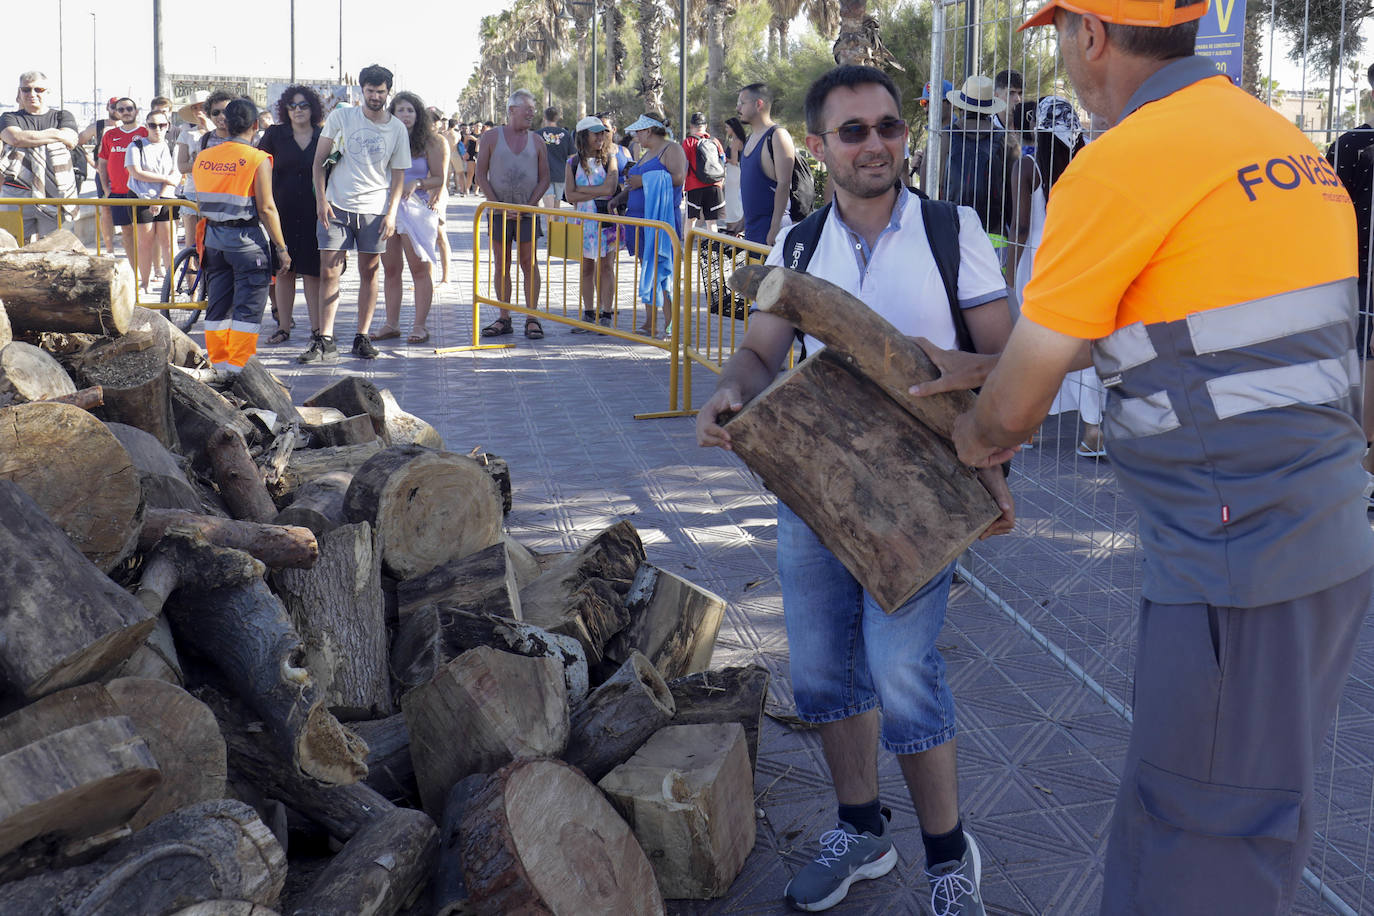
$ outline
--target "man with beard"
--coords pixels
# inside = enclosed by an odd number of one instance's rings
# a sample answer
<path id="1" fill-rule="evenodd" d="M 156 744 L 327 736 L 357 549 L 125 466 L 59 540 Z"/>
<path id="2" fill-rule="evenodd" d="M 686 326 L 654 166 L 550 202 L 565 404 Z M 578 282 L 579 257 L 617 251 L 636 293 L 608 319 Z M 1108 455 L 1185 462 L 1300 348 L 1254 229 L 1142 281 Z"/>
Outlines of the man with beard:
<path id="1" fill-rule="evenodd" d="M 128 173 L 126 165 L 126 151 L 134 139 L 148 136 L 146 128 L 137 124 L 138 105 L 130 98 L 125 97 L 117 100 L 113 109 L 120 124 L 103 132 L 97 160 L 98 172 L 110 198 L 134 198 L 128 187 Z M 113 226 L 119 227 L 125 254 L 136 275 L 139 271 L 135 250 L 136 225 L 151 222 L 152 218 L 148 209 L 129 206 L 113 206 L 111 210 Z"/>
<path id="2" fill-rule="evenodd" d="M 340 277 L 348 250 L 356 248 L 359 279 L 358 326 L 352 346 L 353 356 L 372 360 L 379 354 L 368 334 L 376 303 L 380 257 L 394 231 L 405 171 L 411 164 L 409 138 L 405 126 L 387 111 L 386 103 L 393 83 L 393 72 L 374 63 L 359 72 L 364 105 L 337 108 L 327 117 L 318 141 L 313 168 L 318 221 L 317 234 L 320 251 L 320 326 L 313 329 L 310 347 L 296 359 L 302 363 L 337 361 L 334 324 L 338 306 Z M 342 152 L 326 184 L 324 165 L 337 146 Z"/>
<path id="3" fill-rule="evenodd" d="M 945 914 L 984 914 L 979 888 L 982 856 L 972 835 L 963 829 L 958 806 L 954 706 L 937 643 L 953 573 L 952 563 L 897 612 L 886 615 L 806 525 L 786 505 L 778 505 L 778 564 L 798 717 L 816 725 L 838 801 L 837 827 L 820 835 L 821 854 L 792 878 L 785 895 L 792 906 L 809 911 L 825 910 L 842 900 L 853 881 L 886 875 L 898 860 L 878 794 L 877 743 L 897 755 L 920 822 L 934 911 Z M 907 135 L 897 88 L 886 74 L 868 67 L 844 66 L 831 70 L 810 86 L 805 105 L 808 150 L 826 165 L 835 190 L 833 203 L 779 238 L 767 263 L 782 266 L 811 220 L 823 220 L 805 270 L 850 291 L 906 335 L 919 335 L 953 348 L 958 333 L 952 304 L 926 232 L 922 201 L 899 184 Z M 958 248 L 957 305 L 973 344 L 982 354 L 999 352 L 1011 329 L 1006 288 L 991 244 L 971 209 L 958 208 L 946 230 L 958 238 L 936 240 Z M 770 313 L 754 313 L 740 348 L 724 367 L 718 387 L 697 416 L 698 444 L 730 449 L 730 434 L 718 424 L 721 413 L 738 411 L 775 379 L 793 343 L 795 327 Z M 1000 467 L 981 475 L 1004 512 L 988 534 L 1010 531 L 1013 507 Z M 807 337 L 808 350 L 823 345 Z"/>

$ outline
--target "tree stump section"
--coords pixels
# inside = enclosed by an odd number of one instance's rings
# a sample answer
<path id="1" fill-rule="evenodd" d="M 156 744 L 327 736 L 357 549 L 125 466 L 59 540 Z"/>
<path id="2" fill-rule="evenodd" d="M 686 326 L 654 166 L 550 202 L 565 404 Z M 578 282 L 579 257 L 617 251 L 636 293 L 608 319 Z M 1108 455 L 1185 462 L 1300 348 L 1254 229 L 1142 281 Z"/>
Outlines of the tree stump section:
<path id="1" fill-rule="evenodd" d="M 966 549 L 1001 513 L 973 471 L 959 461 L 951 446 L 885 394 L 875 383 L 844 368 L 842 357 L 825 348 L 773 384 L 726 423 L 734 451 L 780 500 L 799 515 L 886 612 L 892 613 Z"/>
<path id="2" fill-rule="evenodd" d="M 168 913 L 227 895 L 250 904 L 274 905 L 285 882 L 287 865 L 284 851 L 251 807 L 234 800 L 218 800 L 189 806 L 160 819 L 88 865 L 36 875 L 5 886 L 4 914 L 98 913 L 102 916 L 146 916 L 150 913 Z"/>
<path id="3" fill-rule="evenodd" d="M 380 719 L 351 722 L 349 728 L 367 743 L 369 750 L 367 759 L 368 773 L 364 783 L 395 804 L 419 808 L 420 798 L 410 748 L 410 738 L 403 712 Z"/>
<path id="4" fill-rule="evenodd" d="M 492 477 L 497 483 L 501 496 L 503 512 L 508 515 L 513 505 L 513 494 L 510 470 L 508 463 L 501 457 L 477 450 L 468 455 L 478 462 Z"/>
<path id="5" fill-rule="evenodd" d="M 510 563 L 505 539 L 461 558 L 450 560 L 418 576 L 401 581 L 397 587 L 398 613 L 402 619 L 425 604 L 443 604 L 446 608 L 498 615 L 519 621 L 522 616 L 514 566 Z"/>
<path id="6" fill-rule="evenodd" d="M 85 558 L 64 533 L 45 516 L 41 508 L 15 483 L 0 479 L 0 594 L 6 596 L 0 607 L 0 694 L 17 694 L 30 699 L 95 678 L 122 662 L 147 638 L 156 617 Z"/>
<path id="7" fill-rule="evenodd" d="M 621 663 L 634 651 L 644 653 L 666 680 L 708 669 L 726 605 L 722 598 L 676 575 L 646 563 L 640 567 L 626 600 L 630 623 L 613 637 L 607 647 L 606 656 L 610 662 Z"/>
<path id="8" fill-rule="evenodd" d="M 412 446 L 394 446 L 377 453 L 356 471 L 345 498 L 345 516 L 350 522 L 369 521 L 375 526 L 382 549 L 382 565 L 391 575 L 402 580 L 417 577 L 450 560 L 466 556 L 501 542 L 503 518 L 495 485 L 477 463 L 465 457 Z"/>
<path id="9" fill-rule="evenodd" d="M 123 423 L 107 422 L 106 427 L 125 449 L 139 475 L 141 489 L 146 509 L 175 509 L 198 513 L 202 511 L 200 497 L 190 482 L 182 465 L 157 437 L 145 431 Z M 145 515 L 145 530 L 148 523 Z"/>
<path id="10" fill-rule="evenodd" d="M 347 472 L 329 472 L 304 484 L 296 490 L 290 504 L 279 511 L 274 520 L 275 525 L 297 526 L 310 529 L 318 538 L 344 524 L 344 498 L 354 475 Z"/>
<path id="11" fill-rule="evenodd" d="M 379 393 L 384 405 L 385 437 L 390 445 L 416 445 L 437 450 L 444 450 L 443 439 L 434 427 L 424 420 L 403 410 L 388 389 L 382 389 Z"/>
<path id="12" fill-rule="evenodd" d="M 204 704 L 182 689 L 159 680 L 139 678 L 121 678 L 109 682 L 105 687 L 122 714 L 128 716 L 138 733 L 148 745 L 162 773 L 162 783 L 131 819 L 130 826 L 136 831 L 165 815 L 188 805 L 224 797 L 227 768 L 225 743 L 213 714 Z"/>
<path id="13" fill-rule="evenodd" d="M 334 447 L 366 443 L 375 440 L 377 436 L 370 417 L 365 414 L 361 414 L 326 424 L 302 427 L 310 434 L 313 447 Z"/>
<path id="14" fill-rule="evenodd" d="M 104 393 L 104 404 L 98 413 L 103 420 L 128 424 L 151 434 L 168 449 L 178 449 L 179 445 L 171 398 L 171 375 L 173 371 L 166 359 L 166 354 L 156 347 L 151 346 L 135 352 L 113 354 L 107 359 L 90 358 L 82 360 L 80 373 L 86 385 L 101 385 Z M 101 348 L 92 348 L 98 354 Z"/>
<path id="15" fill-rule="evenodd" d="M 368 914 L 372 916 L 391 916 L 415 899 L 431 875 L 438 850 L 438 831 L 433 820 L 421 811 L 397 807 L 372 821 L 356 834 L 319 874 L 294 912 L 294 916 L 343 916 L 347 914 Z"/>
<path id="16" fill-rule="evenodd" d="M 214 434 L 221 429 L 232 429 L 249 442 L 254 432 L 252 423 L 215 390 L 192 377 L 185 371 L 179 369 L 170 374 L 173 413 L 179 440 L 186 455 L 192 459 L 197 468 L 208 471 L 211 467 L 207 446 Z"/>
<path id="17" fill-rule="evenodd" d="M 296 450 L 290 455 L 285 472 L 272 491 L 281 502 L 288 503 L 293 499 L 293 494 L 307 483 L 328 474 L 341 473 L 353 475 L 370 459 L 384 448 L 380 439 L 369 442 L 350 446 Z"/>
<path id="18" fill-rule="evenodd" d="M 371 418 L 377 434 L 387 445 L 386 406 L 376 386 L 366 379 L 350 375 L 334 381 L 304 401 L 306 407 L 332 407 L 342 412 L 347 417 L 365 413 Z"/>
<path id="19" fill-rule="evenodd" d="M 751 766 L 757 765 L 759 735 L 770 675 L 767 669 L 758 664 L 705 671 L 668 681 L 675 705 L 673 725 L 703 724 L 739 722 L 745 733 Z"/>
<path id="20" fill-rule="evenodd" d="M 668 723 L 675 711 L 672 694 L 663 678 L 643 655 L 635 651 L 616 673 L 598 687 L 572 713 L 570 720 L 570 735 L 564 759 L 584 772 L 590 780 L 596 781 L 633 755 L 648 738 Z"/>
<path id="21" fill-rule="evenodd" d="M 172 529 L 190 532 L 216 546 L 244 551 L 270 568 L 304 569 L 314 565 L 319 557 L 318 540 L 308 528 L 236 520 L 173 509 L 153 509 L 148 512 L 138 543 L 139 549 L 148 551 Z"/>
<path id="22" fill-rule="evenodd" d="M 448 789 L 457 781 L 475 772 L 491 772 L 516 757 L 560 755 L 568 740 L 568 706 L 561 665 L 551 658 L 526 658 L 480 646 L 447 664 L 431 682 L 404 695 L 401 702 L 411 740 L 411 753 L 425 810 L 434 817 L 441 816 Z"/>
<path id="23" fill-rule="evenodd" d="M 58 361 L 41 349 L 25 342 L 11 342 L 0 349 L 0 406 L 72 395 L 76 392 L 76 386 Z"/>
<path id="24" fill-rule="evenodd" d="M 653 736 L 628 760 L 598 783 L 630 826 L 653 867 L 661 892 L 668 898 L 710 899 L 724 896 L 742 868 L 756 838 L 752 774 L 743 729 L 734 723 L 668 726 Z"/>
<path id="25" fill-rule="evenodd" d="M 198 344 L 168 320 L 164 312 L 138 306 L 134 306 L 128 332 L 147 331 L 153 334 L 156 341 L 155 346 L 165 354 L 167 362 L 174 366 L 188 368 L 200 367 L 206 363 L 204 352 Z"/>
<path id="26" fill-rule="evenodd" d="M 119 336 L 128 330 L 135 299 L 135 277 L 126 259 L 67 252 L 0 251 L 0 295 L 13 327 L 19 333 L 54 331 Z"/>
<path id="27" fill-rule="evenodd" d="M 311 671 L 327 706 L 347 719 L 383 717 L 391 712 L 387 635 L 380 578 L 380 557 L 371 527 L 366 522 L 340 527 L 319 537 L 319 559 L 310 569 L 276 571 L 271 582 L 295 625 L 305 647 L 305 666 Z"/>
<path id="28" fill-rule="evenodd" d="M 580 772 L 555 760 L 519 760 L 503 768 L 472 798 L 461 828 L 465 882 L 477 911 L 484 914 L 525 913 L 618 913 L 654 916 L 665 913 L 664 903 L 647 858 L 629 828 L 604 797 Z"/>
<path id="29" fill-rule="evenodd" d="M 231 391 L 251 406 L 274 412 L 283 425 L 302 422 L 300 414 L 292 403 L 289 392 L 277 378 L 265 368 L 257 357 L 253 356 L 235 377 L 231 386 Z"/>
<path id="30" fill-rule="evenodd" d="M 140 480 L 127 452 L 99 420 L 75 406 L 52 403 L 33 403 L 0 408 L 0 478 L 17 482 L 42 510 L 102 572 L 109 572 L 133 552 L 144 519 Z"/>

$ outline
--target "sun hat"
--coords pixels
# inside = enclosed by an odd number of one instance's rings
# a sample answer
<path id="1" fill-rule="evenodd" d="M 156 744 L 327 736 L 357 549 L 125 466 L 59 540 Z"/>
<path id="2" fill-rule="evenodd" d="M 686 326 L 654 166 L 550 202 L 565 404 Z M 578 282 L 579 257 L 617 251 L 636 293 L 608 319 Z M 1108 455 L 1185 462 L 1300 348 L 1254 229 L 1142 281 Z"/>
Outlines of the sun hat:
<path id="1" fill-rule="evenodd" d="M 1205 1 L 1182 7 L 1177 0 L 1051 0 L 1019 27 L 1018 31 L 1028 28 L 1052 24 L 1056 8 L 1062 8 L 1071 12 L 1094 15 L 1106 22 L 1122 25 L 1145 27 L 1168 27 L 1200 19 L 1207 11 L 1209 3 Z"/>
<path id="2" fill-rule="evenodd" d="M 187 97 L 176 113 L 180 119 L 189 123 L 194 123 L 196 119 L 196 107 L 202 105 L 208 100 L 210 93 L 204 90 L 197 90 Z"/>
<path id="3" fill-rule="evenodd" d="M 648 116 L 647 114 L 642 114 L 639 118 L 625 128 L 626 132 L 631 132 L 653 128 L 667 129 L 665 124 Z"/>
<path id="4" fill-rule="evenodd" d="M 954 84 L 949 80 L 943 80 L 941 91 L 942 95 L 946 95 L 954 90 Z M 931 83 L 927 82 L 924 87 L 920 100 L 922 101 L 929 102 L 931 95 Z"/>
<path id="5" fill-rule="evenodd" d="M 957 108 L 979 114 L 1001 114 L 1006 108 L 1005 102 L 995 97 L 993 79 L 982 75 L 975 75 L 967 78 L 961 89 L 947 91 L 944 98 Z"/>
<path id="6" fill-rule="evenodd" d="M 579 120 L 575 127 L 575 132 L 581 132 L 585 130 L 595 132 L 607 131 L 607 127 L 600 119 L 592 115 L 588 115 Z"/>

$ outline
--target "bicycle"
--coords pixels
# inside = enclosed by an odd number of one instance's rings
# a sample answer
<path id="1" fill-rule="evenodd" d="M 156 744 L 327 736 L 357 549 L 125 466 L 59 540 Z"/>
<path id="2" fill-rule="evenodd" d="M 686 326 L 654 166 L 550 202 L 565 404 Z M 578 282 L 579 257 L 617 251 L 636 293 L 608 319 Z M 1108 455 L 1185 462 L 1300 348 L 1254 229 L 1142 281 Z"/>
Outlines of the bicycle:
<path id="1" fill-rule="evenodd" d="M 163 282 L 160 301 L 164 303 L 172 302 L 174 293 L 178 302 L 203 300 L 205 288 L 204 276 L 196 248 L 189 245 L 178 252 Z M 166 309 L 166 318 L 184 332 L 188 332 L 203 312 L 202 308 L 186 309 Z"/>

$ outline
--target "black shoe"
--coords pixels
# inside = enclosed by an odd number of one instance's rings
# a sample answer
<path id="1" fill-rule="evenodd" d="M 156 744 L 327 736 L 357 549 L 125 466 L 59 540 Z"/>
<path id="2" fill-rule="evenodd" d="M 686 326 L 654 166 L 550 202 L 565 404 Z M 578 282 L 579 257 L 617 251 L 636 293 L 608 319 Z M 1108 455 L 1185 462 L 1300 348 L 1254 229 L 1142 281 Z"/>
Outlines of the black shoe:
<path id="1" fill-rule="evenodd" d="M 589 334 L 596 333 L 594 329 L 590 328 L 586 328 L 579 326 L 574 326 L 569 332 L 573 334 Z M 590 324 L 596 324 L 596 314 L 582 314 L 581 320 Z"/>
<path id="2" fill-rule="evenodd" d="M 308 349 L 297 357 L 297 361 L 302 364 L 315 363 L 336 363 L 338 359 L 338 352 L 334 337 L 322 335 L 317 332 L 312 334 L 311 344 Z"/>
<path id="3" fill-rule="evenodd" d="M 367 334 L 359 333 L 355 335 L 352 347 L 352 354 L 357 357 L 364 359 L 374 359 L 379 355 L 379 351 L 372 343 Z"/>

